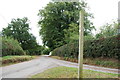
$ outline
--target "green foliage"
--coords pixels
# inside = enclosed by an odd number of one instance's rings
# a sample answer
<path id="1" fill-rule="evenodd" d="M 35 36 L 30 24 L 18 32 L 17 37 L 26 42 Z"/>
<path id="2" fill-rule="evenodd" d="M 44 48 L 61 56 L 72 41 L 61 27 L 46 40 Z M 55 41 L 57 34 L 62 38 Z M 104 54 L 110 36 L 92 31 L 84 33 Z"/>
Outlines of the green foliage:
<path id="1" fill-rule="evenodd" d="M 6 65 L 11 64 L 21 62 L 30 60 L 36 58 L 33 56 L 4 56 L 6 57 L 2 57 L 2 65 L 5 65 L 8 64 Z"/>
<path id="2" fill-rule="evenodd" d="M 120 36 L 120 35 L 116 36 L 107 38 L 102 38 L 98 40 L 92 40 L 94 41 L 90 40 L 92 41 L 87 41 L 83 44 L 85 44 L 84 48 L 85 46 L 84 51 L 84 57 L 90 57 L 95 58 L 99 57 L 116 58 L 118 59 L 120 55 L 119 54 L 120 45 L 119 47 L 120 43 L 119 45 L 120 41 L 120 38 L 119 40 Z"/>
<path id="3" fill-rule="evenodd" d="M 83 56 L 86 58 L 96 58 L 100 57 L 109 58 L 114 58 L 119 59 L 120 55 L 119 53 L 120 45 L 120 35 L 116 36 L 107 38 L 100 39 L 98 40 L 88 40 L 84 42 L 84 52 Z M 78 42 L 74 42 L 76 43 L 70 43 L 60 47 L 53 50 L 52 55 L 54 56 L 67 57 L 78 58 L 78 53 L 79 49 L 78 46 Z"/>
<path id="4" fill-rule="evenodd" d="M 44 47 L 39 45 L 37 47 L 29 50 L 26 50 L 26 53 L 29 55 L 41 55 L 44 49 Z"/>
<path id="5" fill-rule="evenodd" d="M 31 49 L 35 49 L 37 46 L 36 38 L 31 34 L 29 32 L 30 28 L 29 27 L 29 23 L 27 18 L 26 17 L 21 19 L 20 18 L 14 19 L 12 19 L 11 23 L 8 24 L 8 27 L 3 29 L 2 31 L 2 35 L 5 36 L 11 37 L 18 40 L 18 41 L 21 45 L 23 49 L 23 50 L 27 50 L 30 51 Z"/>
<path id="6" fill-rule="evenodd" d="M 65 40 L 67 43 L 71 43 L 79 39 L 79 28 L 77 24 L 73 23 L 70 24 L 68 29 L 64 29 L 65 35 Z"/>
<path id="7" fill-rule="evenodd" d="M 87 5 L 85 2 L 80 2 L 82 3 L 76 2 L 50 2 L 47 6 L 39 11 L 38 15 L 40 18 L 39 22 L 37 23 L 39 24 L 41 28 L 40 30 L 40 34 L 42 37 L 44 45 L 49 47 L 50 49 L 51 50 L 52 50 L 65 44 L 69 42 L 69 40 L 74 41 L 75 38 L 79 39 L 77 38 L 79 37 L 75 35 L 77 34 L 78 35 L 79 15 L 79 12 L 81 9 L 82 6 L 84 10 L 85 9 Z M 84 32 L 85 30 L 85 35 L 89 34 L 90 32 L 91 34 L 91 30 L 95 28 L 94 27 L 89 19 L 92 18 L 92 15 L 86 12 L 85 13 L 85 18 L 84 16 L 85 21 L 84 23 L 85 27 Z M 72 30 L 70 29 L 75 29 L 74 34 L 70 34 L 72 33 L 67 31 L 71 31 Z M 68 38 L 70 35 L 70 39 Z M 76 31 L 78 32 L 75 32 Z"/>
<path id="8" fill-rule="evenodd" d="M 50 51 L 50 49 L 48 48 L 44 48 L 44 51 L 43 49 L 42 54 L 44 54 L 49 55 Z"/>
<path id="9" fill-rule="evenodd" d="M 52 51 L 52 55 L 54 56 L 67 57 L 74 58 L 78 58 L 79 49 L 79 45 L 78 42 L 74 42 L 76 43 L 70 43 L 55 49 Z"/>
<path id="10" fill-rule="evenodd" d="M 84 36 L 84 40 L 86 41 L 87 40 L 94 40 L 96 38 L 91 34 Z"/>
<path id="11" fill-rule="evenodd" d="M 96 38 L 98 39 L 99 38 L 105 38 L 109 37 L 114 36 L 118 33 L 117 32 L 118 23 L 114 22 L 115 23 L 109 24 L 108 23 L 101 27 L 100 29 L 100 33 L 96 34 Z"/>
<path id="12" fill-rule="evenodd" d="M 1 53 L 2 56 L 13 55 L 25 55 L 25 53 L 18 42 L 19 41 L 12 39 L 14 38 L 5 37 L 0 37 L 1 38 L 2 38 L 2 55 Z"/>

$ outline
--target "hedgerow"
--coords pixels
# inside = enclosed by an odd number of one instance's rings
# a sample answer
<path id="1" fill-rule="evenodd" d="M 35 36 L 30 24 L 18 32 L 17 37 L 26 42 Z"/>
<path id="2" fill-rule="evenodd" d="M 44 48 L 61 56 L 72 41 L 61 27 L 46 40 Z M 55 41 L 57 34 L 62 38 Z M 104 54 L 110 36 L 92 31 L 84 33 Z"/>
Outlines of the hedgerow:
<path id="1" fill-rule="evenodd" d="M 14 38 L 7 37 L 0 37 L 1 38 L 2 38 L 2 52 L 1 56 L 15 55 L 25 55 L 25 53 L 18 42 L 19 41 L 12 39 Z"/>
<path id="2" fill-rule="evenodd" d="M 35 58 L 35 56 L 4 56 L 6 57 L 2 57 L 2 65 L 14 63 L 22 62 L 30 60 Z"/>
<path id="3" fill-rule="evenodd" d="M 100 57 L 109 58 L 114 58 L 118 59 L 120 56 L 120 35 L 116 36 L 107 38 L 103 38 L 98 40 L 90 40 L 84 41 L 84 52 L 83 56 L 87 58 L 87 57 L 90 58 L 96 58 Z M 70 43 L 62 46 L 53 50 L 52 53 L 53 56 L 68 57 L 74 58 L 78 58 L 79 48 L 79 42 L 77 41 L 74 43 Z"/>

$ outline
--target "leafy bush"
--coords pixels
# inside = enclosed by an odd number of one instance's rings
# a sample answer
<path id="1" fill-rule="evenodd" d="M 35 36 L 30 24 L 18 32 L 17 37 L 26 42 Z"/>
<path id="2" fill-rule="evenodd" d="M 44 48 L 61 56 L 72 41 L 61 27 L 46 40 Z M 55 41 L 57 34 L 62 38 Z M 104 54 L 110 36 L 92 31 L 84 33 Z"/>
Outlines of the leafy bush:
<path id="1" fill-rule="evenodd" d="M 50 53 L 50 49 L 48 48 L 44 48 L 44 51 L 43 49 L 42 54 L 44 54 L 48 55 Z"/>
<path id="2" fill-rule="evenodd" d="M 84 52 L 83 56 L 86 57 L 96 58 L 101 57 L 110 58 L 114 58 L 118 59 L 120 56 L 120 35 L 116 36 L 107 38 L 103 38 L 98 40 L 90 40 L 84 41 Z M 78 44 L 79 44 L 78 41 L 77 42 L 68 44 L 65 45 L 60 47 L 53 50 L 52 55 L 55 56 L 65 57 L 78 58 L 79 49 Z"/>
<path id="3" fill-rule="evenodd" d="M 19 41 L 12 39 L 14 38 L 7 37 L 0 37 L 1 38 L 2 38 L 2 51 L 1 55 L 3 56 L 12 55 L 25 55 L 25 53 L 18 42 Z"/>
<path id="4" fill-rule="evenodd" d="M 44 46 L 39 45 L 38 44 L 35 48 L 26 50 L 25 51 L 27 55 L 41 55 L 44 49 Z"/>
<path id="5" fill-rule="evenodd" d="M 28 49 L 30 50 L 26 50 L 27 55 L 41 55 L 41 50 L 39 49 Z"/>

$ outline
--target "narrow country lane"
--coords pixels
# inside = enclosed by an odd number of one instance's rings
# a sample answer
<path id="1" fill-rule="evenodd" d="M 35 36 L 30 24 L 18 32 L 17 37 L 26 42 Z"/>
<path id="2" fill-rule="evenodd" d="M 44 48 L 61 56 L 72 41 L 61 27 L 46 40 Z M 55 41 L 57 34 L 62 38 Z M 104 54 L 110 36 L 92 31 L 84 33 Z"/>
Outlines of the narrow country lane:
<path id="1" fill-rule="evenodd" d="M 32 75 L 43 72 L 43 71 L 48 69 L 51 68 L 61 66 L 72 67 L 76 67 L 77 69 L 78 65 L 79 64 L 75 63 L 66 61 L 56 59 L 46 56 L 40 56 L 39 58 L 29 61 L 16 64 L 4 67 L 0 67 L 0 73 L 2 70 L 2 78 L 26 78 L 31 76 Z M 113 69 L 100 67 L 87 65 L 84 65 L 84 69 L 87 69 L 96 71 L 105 72 L 118 74 L 118 69 Z M 1 76 L 1 72 L 0 74 Z"/>

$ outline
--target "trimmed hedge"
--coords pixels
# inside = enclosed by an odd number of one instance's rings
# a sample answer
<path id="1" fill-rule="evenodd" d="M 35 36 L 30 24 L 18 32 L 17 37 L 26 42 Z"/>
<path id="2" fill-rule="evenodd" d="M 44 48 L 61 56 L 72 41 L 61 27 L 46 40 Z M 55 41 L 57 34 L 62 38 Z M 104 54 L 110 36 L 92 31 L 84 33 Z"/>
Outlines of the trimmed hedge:
<path id="1" fill-rule="evenodd" d="M 0 37 L 1 38 L 2 38 L 2 52 L 1 56 L 15 55 L 25 55 L 25 53 L 18 42 L 19 41 L 12 39 L 14 38 L 5 37 Z"/>
<path id="2" fill-rule="evenodd" d="M 101 57 L 108 58 L 114 58 L 118 59 L 120 56 L 120 35 L 116 36 L 107 38 L 103 38 L 98 40 L 90 40 L 84 41 L 84 57 L 95 58 Z M 60 47 L 53 50 L 52 55 L 55 56 L 65 57 L 78 58 L 79 48 L 78 43 L 79 45 L 78 40 L 77 42 L 68 44 L 65 45 Z"/>
<path id="3" fill-rule="evenodd" d="M 120 34 L 119 36 L 115 37 L 117 36 L 107 38 L 103 38 L 98 40 L 90 41 L 85 41 L 84 46 L 84 57 L 90 57 L 94 58 L 101 57 L 114 58 L 118 59 L 119 58 L 120 50 Z"/>
<path id="4" fill-rule="evenodd" d="M 57 48 L 52 51 L 52 55 L 55 56 L 65 57 L 76 58 L 78 57 L 79 50 L 79 46 L 78 42 L 74 42 L 76 43 L 67 44 L 58 48 Z"/>
<path id="5" fill-rule="evenodd" d="M 35 56 L 4 56 L 6 57 L 2 57 L 2 65 L 14 63 L 17 63 L 27 61 L 35 58 Z"/>

